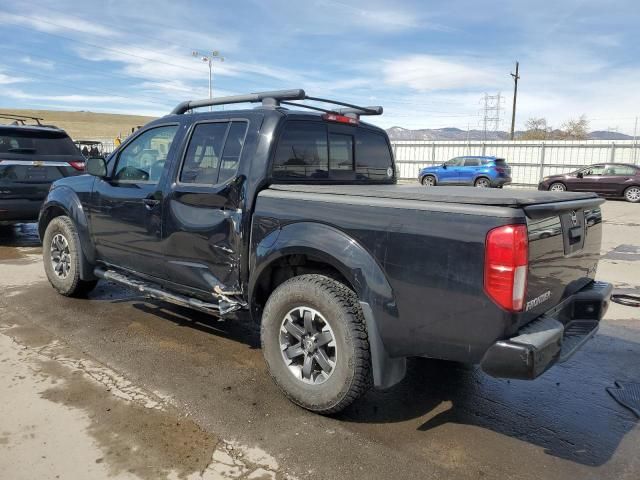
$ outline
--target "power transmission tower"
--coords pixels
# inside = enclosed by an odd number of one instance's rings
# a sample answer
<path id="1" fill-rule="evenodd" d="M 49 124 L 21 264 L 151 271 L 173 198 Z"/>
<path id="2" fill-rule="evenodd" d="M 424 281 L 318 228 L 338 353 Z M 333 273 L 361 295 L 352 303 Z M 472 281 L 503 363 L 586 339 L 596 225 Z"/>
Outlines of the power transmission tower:
<path id="1" fill-rule="evenodd" d="M 503 98 L 500 92 L 495 95 L 489 95 L 485 92 L 483 99 L 483 116 L 482 121 L 483 133 L 483 137 L 486 142 L 487 139 L 487 132 L 490 131 L 495 132 L 499 130 L 501 115 L 502 104 Z"/>
<path id="2" fill-rule="evenodd" d="M 519 72 L 519 63 L 520 62 L 516 61 L 515 75 L 514 73 L 509 74 L 514 78 L 514 91 L 513 98 L 512 117 L 511 124 L 510 139 L 514 141 L 514 134 L 515 122 L 516 110 L 517 94 L 518 80 L 520 79 Z"/>

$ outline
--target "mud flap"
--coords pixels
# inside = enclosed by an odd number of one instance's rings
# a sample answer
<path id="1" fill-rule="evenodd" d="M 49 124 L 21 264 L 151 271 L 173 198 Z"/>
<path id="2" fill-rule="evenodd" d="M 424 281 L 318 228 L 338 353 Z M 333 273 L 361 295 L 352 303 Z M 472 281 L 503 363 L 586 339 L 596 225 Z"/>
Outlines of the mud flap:
<path id="1" fill-rule="evenodd" d="M 400 382 L 404 377 L 406 373 L 406 357 L 394 358 L 390 357 L 387 352 L 382 341 L 372 310 L 369 304 L 365 302 L 359 302 L 365 318 L 370 349 L 374 386 L 379 389 L 384 389 L 389 388 Z"/>

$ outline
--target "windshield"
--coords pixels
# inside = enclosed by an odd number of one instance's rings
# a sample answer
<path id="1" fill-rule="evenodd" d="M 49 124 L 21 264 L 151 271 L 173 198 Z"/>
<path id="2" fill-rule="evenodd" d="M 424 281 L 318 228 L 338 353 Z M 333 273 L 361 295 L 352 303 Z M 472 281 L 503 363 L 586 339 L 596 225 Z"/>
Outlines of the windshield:
<path id="1" fill-rule="evenodd" d="M 77 148 L 66 133 L 58 131 L 42 131 L 7 129 L 0 129 L 0 155 L 5 154 L 23 155 L 30 156 L 34 155 L 43 156 L 72 156 L 76 157 L 80 154 Z"/>

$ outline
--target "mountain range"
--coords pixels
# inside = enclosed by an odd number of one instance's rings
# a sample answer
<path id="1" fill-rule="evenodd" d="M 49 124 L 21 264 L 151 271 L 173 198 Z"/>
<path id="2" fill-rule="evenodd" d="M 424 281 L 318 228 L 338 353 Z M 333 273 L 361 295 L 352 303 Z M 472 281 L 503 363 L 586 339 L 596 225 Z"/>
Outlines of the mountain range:
<path id="1" fill-rule="evenodd" d="M 435 140 L 480 141 L 485 139 L 484 131 L 480 130 L 464 130 L 452 127 L 435 129 L 407 129 L 399 126 L 395 126 L 386 130 L 389 136 L 390 140 Z M 593 131 L 588 134 L 588 139 L 593 140 L 632 140 L 633 137 L 622 133 L 607 131 Z M 509 132 L 501 131 L 492 131 L 486 133 L 486 140 L 508 140 L 510 137 Z M 516 130 L 515 135 L 517 140 L 524 132 Z"/>

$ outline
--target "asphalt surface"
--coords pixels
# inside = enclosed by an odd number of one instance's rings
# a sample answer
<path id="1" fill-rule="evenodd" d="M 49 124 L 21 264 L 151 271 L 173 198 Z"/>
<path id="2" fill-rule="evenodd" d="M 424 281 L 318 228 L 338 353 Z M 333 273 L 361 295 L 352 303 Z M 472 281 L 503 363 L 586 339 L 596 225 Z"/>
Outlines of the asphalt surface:
<path id="1" fill-rule="evenodd" d="M 102 281 L 88 300 L 59 297 L 46 281 L 41 263 L 41 247 L 33 224 L 0 230 L 0 470 L 2 478 L 323 478 L 389 478 L 640 479 L 640 428 L 634 414 L 614 401 L 606 391 L 616 381 L 640 383 L 640 309 L 612 304 L 598 335 L 569 361 L 531 382 L 492 379 L 474 367 L 422 359 L 410 360 L 406 380 L 386 392 L 371 392 L 340 415 L 330 418 L 314 415 L 289 403 L 269 378 L 260 352 L 258 331 L 245 317 L 221 322 L 202 314 L 160 303 L 151 303 L 133 293 Z M 603 259 L 597 275 L 623 291 L 640 293 L 640 206 L 611 200 L 604 205 Z"/>

